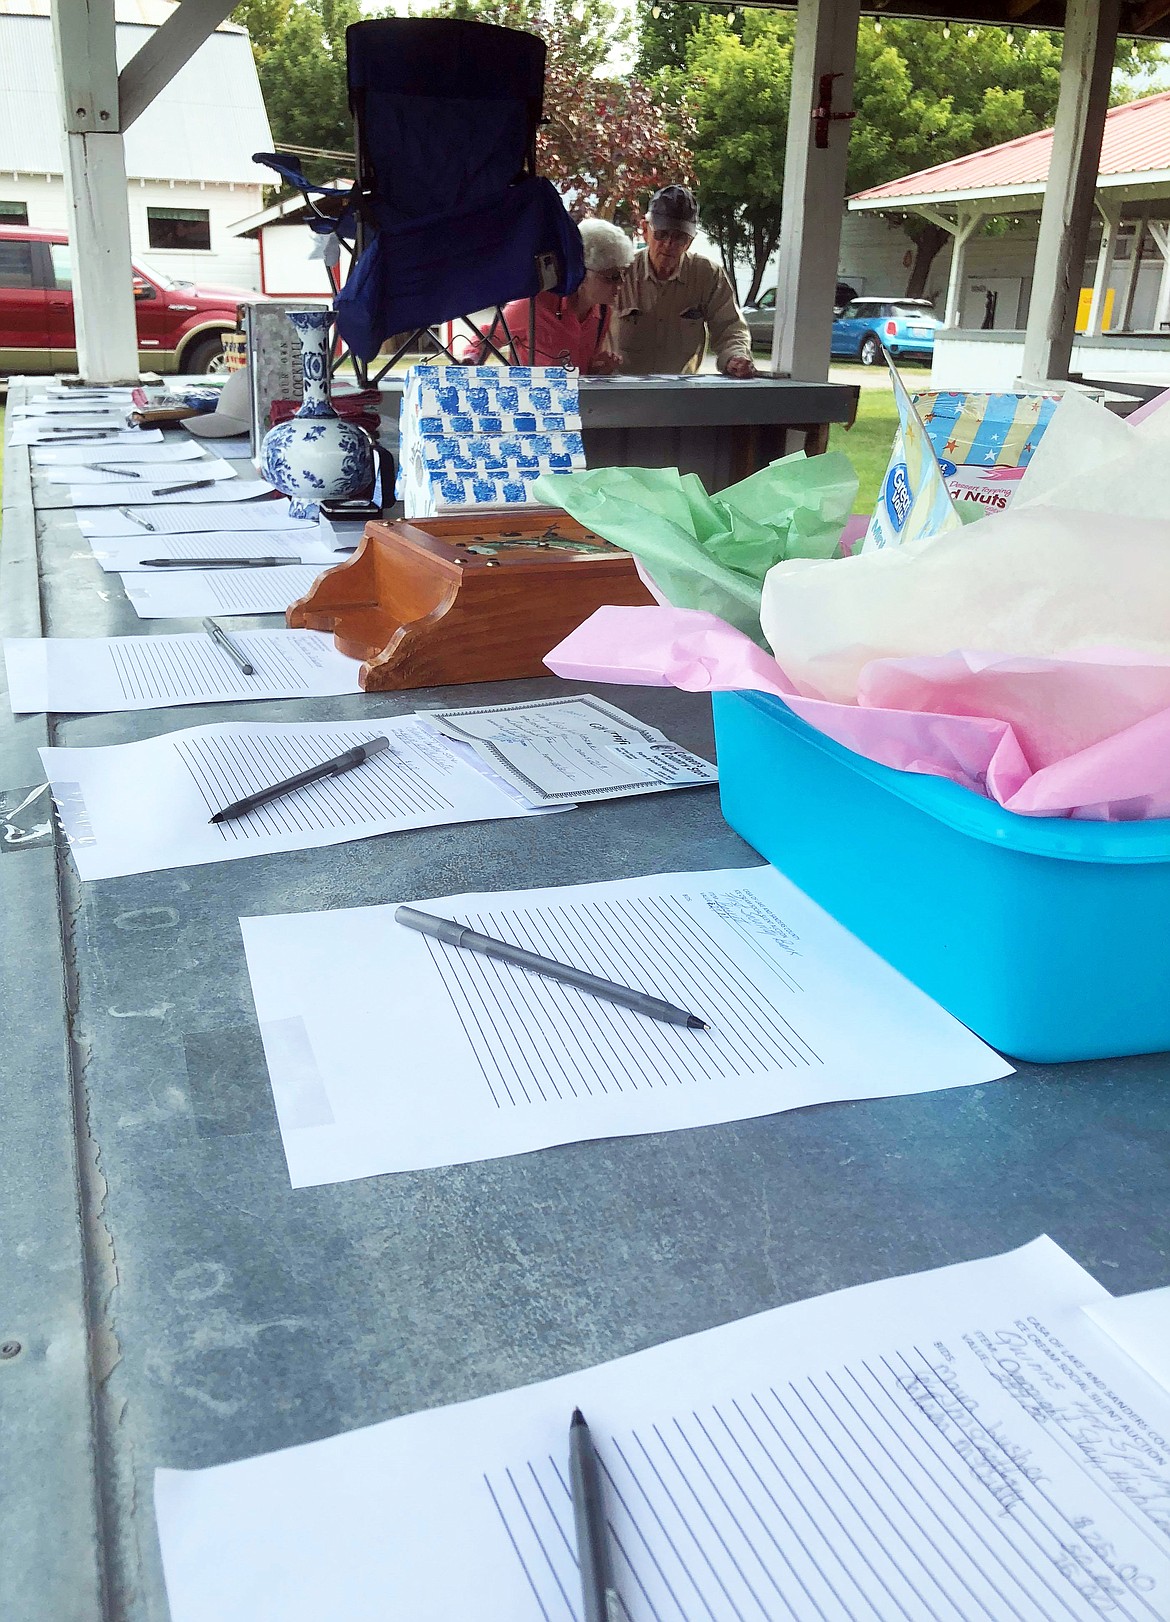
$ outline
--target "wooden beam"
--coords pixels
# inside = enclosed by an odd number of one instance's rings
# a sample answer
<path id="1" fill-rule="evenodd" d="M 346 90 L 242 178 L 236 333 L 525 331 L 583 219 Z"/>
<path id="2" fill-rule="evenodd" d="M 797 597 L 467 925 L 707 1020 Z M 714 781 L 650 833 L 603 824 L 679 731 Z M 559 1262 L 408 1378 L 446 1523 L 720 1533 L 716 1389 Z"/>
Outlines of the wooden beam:
<path id="1" fill-rule="evenodd" d="M 1163 19 L 1170 11 L 1170 0 L 1147 0 L 1146 4 L 1139 10 L 1131 25 L 1134 32 L 1139 33 L 1145 32 Z"/>
<path id="2" fill-rule="evenodd" d="M 1061 68 L 1060 92 L 1038 240 L 1021 375 L 1029 386 L 1067 378 L 1075 334 L 1076 315 L 1088 243 L 1119 22 L 1120 0 L 1068 0 Z"/>
<path id="3" fill-rule="evenodd" d="M 182 0 L 176 9 L 123 68 L 118 80 L 120 127 L 124 131 L 133 123 L 233 9 L 236 0 Z"/>
<path id="4" fill-rule="evenodd" d="M 1024 16 L 1039 4 L 1039 0 L 1010 0 L 1007 9 L 1007 17 L 1009 21 L 1015 21 Z"/>
<path id="5" fill-rule="evenodd" d="M 860 0 L 799 0 L 792 72 L 772 353 L 772 371 L 805 381 L 824 381 L 828 377 L 830 337 L 845 196 L 845 174 L 850 133 Z M 831 97 L 831 117 L 815 118 L 818 109 L 825 110 Z"/>

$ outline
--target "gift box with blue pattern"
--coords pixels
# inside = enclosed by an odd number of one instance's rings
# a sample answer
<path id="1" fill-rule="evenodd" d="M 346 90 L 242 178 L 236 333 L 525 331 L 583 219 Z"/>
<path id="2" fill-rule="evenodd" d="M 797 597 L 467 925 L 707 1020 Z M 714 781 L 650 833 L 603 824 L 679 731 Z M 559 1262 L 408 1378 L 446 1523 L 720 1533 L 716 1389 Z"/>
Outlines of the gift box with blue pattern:
<path id="1" fill-rule="evenodd" d="M 409 518 L 483 506 L 508 506 L 532 502 L 531 486 L 542 473 L 577 471 L 585 466 L 576 374 L 563 368 L 441 367 L 428 365 L 412 368 L 407 376 L 400 421 L 400 472 L 398 491 Z"/>

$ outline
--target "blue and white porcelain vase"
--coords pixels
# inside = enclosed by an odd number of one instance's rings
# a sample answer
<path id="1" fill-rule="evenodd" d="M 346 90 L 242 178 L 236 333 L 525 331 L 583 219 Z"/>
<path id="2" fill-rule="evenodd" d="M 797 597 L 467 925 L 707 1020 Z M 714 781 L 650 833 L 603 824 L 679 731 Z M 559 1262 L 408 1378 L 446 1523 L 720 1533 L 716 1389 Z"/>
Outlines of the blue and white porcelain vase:
<path id="1" fill-rule="evenodd" d="M 348 498 L 371 486 L 374 478 L 372 442 L 360 428 L 339 418 L 330 401 L 328 336 L 334 313 L 324 309 L 288 314 L 302 347 L 303 404 L 295 416 L 271 429 L 261 441 L 260 473 L 290 499 L 290 517 L 317 518 L 321 501 Z"/>

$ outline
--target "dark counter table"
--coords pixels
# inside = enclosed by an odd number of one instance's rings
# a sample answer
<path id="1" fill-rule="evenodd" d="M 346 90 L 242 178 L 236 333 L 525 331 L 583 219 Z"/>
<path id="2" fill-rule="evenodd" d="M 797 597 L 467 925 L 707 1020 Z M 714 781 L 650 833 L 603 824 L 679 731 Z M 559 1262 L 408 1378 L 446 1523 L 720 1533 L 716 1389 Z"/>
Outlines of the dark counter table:
<path id="1" fill-rule="evenodd" d="M 422 830 L 324 849 L 78 884 L 67 855 L 38 833 L 0 847 L 6 949 L 0 985 L 0 1421 L 6 1451 L 0 1497 L 0 1600 L 12 1622 L 163 1622 L 167 1615 L 152 1512 L 153 1467 L 216 1463 L 564 1372 L 821 1291 L 1001 1251 L 1047 1231 L 1115 1293 L 1170 1282 L 1170 1065 L 1165 1056 L 1024 1070 L 1004 1083 L 902 1098 L 834 1104 L 692 1131 L 579 1144 L 491 1162 L 293 1191 L 285 1168 L 237 924 L 239 916 L 754 863 L 758 858 L 723 824 L 713 790 L 595 804 L 566 817 Z M 5 473 L 6 518 L 0 557 L 0 618 L 6 635 L 165 633 L 192 623 L 138 620 L 114 577 L 101 574 L 67 511 L 33 512 L 24 451 L 9 451 Z M 106 744 L 233 717 L 324 718 L 565 692 L 554 680 L 473 689 L 74 717 L 0 717 L 0 792 L 40 783 L 37 743 Z M 708 701 L 663 689 L 610 689 L 606 695 L 703 754 L 712 750 Z"/>

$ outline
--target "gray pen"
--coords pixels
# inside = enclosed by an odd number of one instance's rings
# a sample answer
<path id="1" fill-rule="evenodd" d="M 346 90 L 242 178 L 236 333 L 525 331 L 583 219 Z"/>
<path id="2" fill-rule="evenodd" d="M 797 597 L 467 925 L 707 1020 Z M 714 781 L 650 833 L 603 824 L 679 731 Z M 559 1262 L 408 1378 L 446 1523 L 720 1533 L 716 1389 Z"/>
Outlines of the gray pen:
<path id="1" fill-rule="evenodd" d="M 659 1021 L 701 1030 L 709 1029 L 707 1023 L 699 1017 L 651 995 L 607 980 L 482 934 L 451 920 L 434 916 L 405 905 L 396 908 L 395 921 L 448 945 L 481 953 L 619 1005 Z"/>
<path id="2" fill-rule="evenodd" d="M 81 464 L 84 469 L 104 472 L 125 478 L 139 479 L 146 476 L 130 467 L 112 466 L 105 464 Z"/>
<path id="3" fill-rule="evenodd" d="M 117 429 L 101 429 L 53 427 L 42 431 L 41 434 L 70 436 L 94 441 L 105 440 L 116 436 L 122 431 Z"/>
<path id="4" fill-rule="evenodd" d="M 125 506 L 118 506 L 116 511 L 145 530 L 153 533 L 157 533 L 157 526 L 131 509 Z"/>
<path id="5" fill-rule="evenodd" d="M 197 481 L 189 482 L 156 488 L 151 493 L 155 496 L 167 495 L 192 490 L 208 488 L 214 485 L 217 481 L 213 479 L 204 479 Z"/>
<path id="6" fill-rule="evenodd" d="M 237 665 L 245 676 L 255 676 L 255 668 L 244 653 L 213 619 L 208 617 L 202 620 L 203 629 L 211 638 Z"/>
<path id="7" fill-rule="evenodd" d="M 250 568 L 301 565 L 302 561 L 299 557 L 287 557 L 270 556 L 246 558 L 216 558 L 183 557 L 139 559 L 139 566 L 144 568 L 219 569 Z"/>
<path id="8" fill-rule="evenodd" d="M 569 1474 L 583 1603 L 583 1622 L 625 1622 L 627 1615 L 615 1584 L 600 1467 L 587 1422 L 579 1408 L 574 1410 L 570 1426 Z"/>

